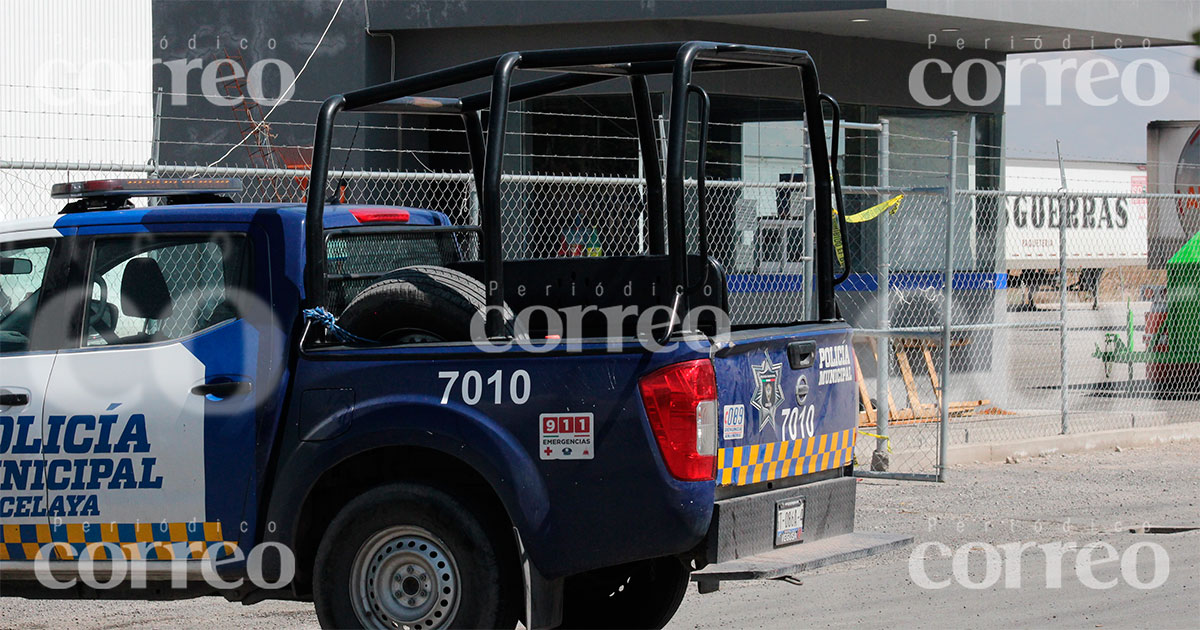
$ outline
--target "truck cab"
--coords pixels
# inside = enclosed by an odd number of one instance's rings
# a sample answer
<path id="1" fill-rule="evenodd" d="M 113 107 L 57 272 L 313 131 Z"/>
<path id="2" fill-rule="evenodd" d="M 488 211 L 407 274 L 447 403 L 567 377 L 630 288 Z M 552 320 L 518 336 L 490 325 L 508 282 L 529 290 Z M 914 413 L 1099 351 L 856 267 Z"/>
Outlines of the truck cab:
<path id="1" fill-rule="evenodd" d="M 273 598 L 312 600 L 325 627 L 659 627 L 673 616 L 690 581 L 711 593 L 725 580 L 773 578 L 903 545 L 907 536 L 854 533 L 853 449 L 858 409 L 850 328 L 838 317 L 832 287 L 850 271 L 835 264 L 832 202 L 838 179 L 819 124 L 812 125 L 817 244 L 811 288 L 814 319 L 751 325 L 730 323 L 726 272 L 708 249 L 705 164 L 708 95 L 692 73 L 788 68 L 799 74 L 807 119 L 821 120 L 823 102 L 837 115 L 836 101 L 820 93 L 812 61 L 804 51 L 701 42 L 510 53 L 329 98 L 318 117 L 308 193 L 303 203 L 233 203 L 241 187 L 230 179 L 111 180 L 56 186 L 55 194 L 74 199 L 60 216 L 11 225 L 0 231 L 0 284 L 10 304 L 0 318 L 0 461 L 1 572 L 7 588 L 31 597 L 107 596 L 115 591 L 75 580 L 81 561 L 100 562 L 124 596 L 181 597 L 216 593 L 247 603 Z M 635 256 L 505 259 L 500 228 L 505 113 L 511 102 L 615 79 L 629 82 L 646 169 L 647 249 Z M 328 191 L 333 119 L 349 111 L 373 113 L 435 112 L 461 118 L 469 142 L 480 217 L 478 225 L 454 225 L 445 214 L 420 208 L 341 203 Z M 670 78 L 670 127 L 661 139 L 650 115 L 647 76 Z M 424 93 L 487 78 L 493 88 L 477 95 L 441 99 Z M 148 573 L 151 590 L 123 581 L 129 560 Z M 547 72 L 547 77 L 514 83 L 517 69 Z M 688 159 L 688 118 L 701 129 Z M 131 197 L 157 197 L 160 205 L 132 208 Z M 695 163 L 695 178 L 683 178 L 686 159 Z"/>

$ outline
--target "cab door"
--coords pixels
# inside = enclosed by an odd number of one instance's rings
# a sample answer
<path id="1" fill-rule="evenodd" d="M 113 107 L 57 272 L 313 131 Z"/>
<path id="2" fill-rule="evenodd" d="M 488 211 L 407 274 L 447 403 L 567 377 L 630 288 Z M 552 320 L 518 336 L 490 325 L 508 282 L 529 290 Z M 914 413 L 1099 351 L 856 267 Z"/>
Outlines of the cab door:
<path id="1" fill-rule="evenodd" d="M 248 529 L 243 523 L 244 500 L 255 479 L 256 404 L 259 398 L 260 323 L 252 313 L 263 312 L 251 291 L 252 263 L 250 242 L 243 231 L 200 233 L 144 233 L 90 238 L 86 277 L 91 293 L 75 348 L 62 350 L 52 372 L 45 410 L 51 529 L 56 540 L 66 540 L 78 552 L 90 542 L 117 544 L 128 558 L 151 560 L 198 558 L 211 546 L 219 557 L 229 550 L 217 543 L 234 542 Z"/>
<path id="2" fill-rule="evenodd" d="M 0 561 L 33 561 L 41 547 L 50 542 L 47 513 L 48 501 L 43 454 L 42 414 L 48 385 L 65 324 L 64 314 L 72 309 L 64 290 L 69 260 L 66 232 L 48 229 L 0 235 L 0 538 Z"/>

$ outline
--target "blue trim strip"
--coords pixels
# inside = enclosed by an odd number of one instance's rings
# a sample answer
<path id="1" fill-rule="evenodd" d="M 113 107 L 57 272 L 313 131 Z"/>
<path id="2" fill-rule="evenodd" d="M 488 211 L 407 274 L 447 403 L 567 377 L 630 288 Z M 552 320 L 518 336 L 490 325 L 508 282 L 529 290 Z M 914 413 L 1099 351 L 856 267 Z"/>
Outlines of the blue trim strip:
<path id="1" fill-rule="evenodd" d="M 729 293 L 770 293 L 799 292 L 803 286 L 803 276 L 799 274 L 729 274 L 728 279 Z M 968 272 L 955 272 L 953 279 L 953 289 L 957 291 L 966 290 L 997 290 L 1007 288 L 1008 273 Z M 900 290 L 939 289 L 943 288 L 943 275 L 939 272 L 909 272 L 890 275 L 890 288 Z M 874 274 L 854 274 L 850 275 L 847 280 L 837 287 L 837 291 L 876 291 L 879 285 Z"/>

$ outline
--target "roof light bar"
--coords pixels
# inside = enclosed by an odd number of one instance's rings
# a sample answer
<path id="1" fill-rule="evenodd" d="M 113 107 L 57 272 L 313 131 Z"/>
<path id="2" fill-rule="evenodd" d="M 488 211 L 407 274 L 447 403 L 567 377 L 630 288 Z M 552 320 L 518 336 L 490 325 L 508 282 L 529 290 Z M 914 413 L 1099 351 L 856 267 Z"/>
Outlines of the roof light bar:
<path id="1" fill-rule="evenodd" d="M 60 183 L 53 186 L 51 190 L 51 198 L 140 197 L 161 197 L 168 196 L 240 193 L 243 188 L 240 178 L 169 179 L 141 179 L 110 179 Z"/>

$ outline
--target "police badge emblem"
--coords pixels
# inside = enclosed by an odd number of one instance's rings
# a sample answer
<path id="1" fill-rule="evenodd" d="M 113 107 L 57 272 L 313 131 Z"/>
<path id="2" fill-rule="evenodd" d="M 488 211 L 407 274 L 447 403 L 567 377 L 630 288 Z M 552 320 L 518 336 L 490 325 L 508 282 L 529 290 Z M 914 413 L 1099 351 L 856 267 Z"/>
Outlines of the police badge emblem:
<path id="1" fill-rule="evenodd" d="M 783 401 L 783 397 L 779 382 L 782 369 L 782 363 L 771 363 L 769 356 L 766 356 L 761 364 L 751 366 L 754 378 L 755 387 L 751 401 L 752 406 L 759 410 L 760 417 L 759 432 L 768 425 L 773 426 L 774 416 L 775 411 Z"/>

